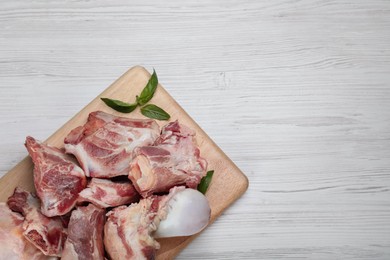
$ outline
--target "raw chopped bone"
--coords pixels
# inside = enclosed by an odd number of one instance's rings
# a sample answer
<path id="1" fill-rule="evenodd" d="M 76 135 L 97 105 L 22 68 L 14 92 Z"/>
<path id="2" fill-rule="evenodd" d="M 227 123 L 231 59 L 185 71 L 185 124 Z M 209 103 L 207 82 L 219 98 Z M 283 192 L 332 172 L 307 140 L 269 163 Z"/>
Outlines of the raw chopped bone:
<path id="1" fill-rule="evenodd" d="M 75 155 L 85 172 L 86 176 L 90 177 L 109 178 L 122 175 L 128 175 L 129 165 L 132 155 L 133 149 L 138 146 L 144 146 L 152 144 L 159 134 L 159 128 L 157 124 L 154 120 L 144 119 L 132 119 L 114 116 L 101 111 L 96 111 L 89 114 L 87 123 L 72 130 L 65 139 L 65 146 L 66 152 Z"/>
<path id="2" fill-rule="evenodd" d="M 20 213 L 24 217 L 23 226 L 23 234 L 28 241 L 29 241 L 39 249 L 46 255 L 55 256 L 61 256 L 62 251 L 67 235 L 66 229 L 62 220 L 61 217 L 54 217 L 50 218 L 42 214 L 40 210 L 39 200 L 31 193 L 20 188 L 16 188 L 12 196 L 8 197 L 7 204 L 12 211 Z"/>
<path id="3" fill-rule="evenodd" d="M 104 179 L 92 178 L 88 184 L 87 188 L 80 192 L 79 197 L 80 202 L 84 201 L 88 201 L 102 208 L 114 207 L 138 201 L 139 195 L 129 180 L 126 182 L 121 182 Z"/>
<path id="4" fill-rule="evenodd" d="M 191 188 L 196 188 L 202 177 L 206 174 L 207 164 L 206 160 L 200 157 L 199 149 L 196 144 L 195 133 L 187 127 L 175 121 L 168 124 L 162 129 L 162 133 L 152 146 L 144 146 L 136 148 L 134 152 L 134 158 L 130 165 L 129 179 L 131 180 L 138 191 L 143 197 L 147 197 L 154 193 L 167 192 L 174 186 L 185 185 Z"/>
<path id="5" fill-rule="evenodd" d="M 25 144 L 34 164 L 34 183 L 37 195 L 41 200 L 41 210 L 43 214 L 49 217 L 63 215 L 69 212 L 75 205 L 78 197 L 78 193 L 86 187 L 87 182 L 83 171 L 76 163 L 71 160 L 70 156 L 65 154 L 62 150 L 42 143 L 31 137 L 27 137 Z"/>
<path id="6" fill-rule="evenodd" d="M 83 260 L 87 259 L 100 260 L 104 260 L 103 232 L 105 216 L 105 210 L 97 207 L 90 203 L 87 207 L 79 207 L 72 212 L 68 228 L 68 237 L 65 244 L 61 260 Z"/>

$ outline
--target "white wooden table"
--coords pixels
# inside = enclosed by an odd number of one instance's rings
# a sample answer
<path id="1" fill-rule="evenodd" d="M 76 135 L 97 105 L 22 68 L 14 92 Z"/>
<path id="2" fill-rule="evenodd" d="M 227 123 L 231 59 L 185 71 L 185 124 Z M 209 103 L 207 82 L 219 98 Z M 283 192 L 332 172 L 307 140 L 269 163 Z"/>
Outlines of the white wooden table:
<path id="1" fill-rule="evenodd" d="M 198 238 L 180 254 L 179 259 L 390 259 L 390 1 L 384 1 L 178 1 L 24 1 L 1 0 L 0 7 L 0 175 L 4 174 L 27 154 L 23 145 L 26 134 L 44 140 L 131 66 L 142 65 L 149 69 L 155 68 L 163 85 L 240 168 L 249 178 L 250 186 L 247 192 Z"/>

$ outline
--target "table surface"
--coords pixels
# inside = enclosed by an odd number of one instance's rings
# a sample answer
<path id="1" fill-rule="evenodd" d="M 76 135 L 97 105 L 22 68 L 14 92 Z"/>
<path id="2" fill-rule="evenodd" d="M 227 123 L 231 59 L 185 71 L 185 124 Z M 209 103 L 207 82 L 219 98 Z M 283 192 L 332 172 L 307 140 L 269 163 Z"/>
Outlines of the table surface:
<path id="1" fill-rule="evenodd" d="M 239 1 L 235 0 L 213 1 L 159 1 L 22 1 L 2 0 L 0 6 L 0 136 L 0 175 L 4 174 L 27 155 L 23 143 L 26 134 L 44 140 L 131 66 L 140 65 L 157 71 L 161 82 L 169 92 L 249 178 L 249 190 L 179 255 L 181 259 L 390 259 L 390 1 Z"/>

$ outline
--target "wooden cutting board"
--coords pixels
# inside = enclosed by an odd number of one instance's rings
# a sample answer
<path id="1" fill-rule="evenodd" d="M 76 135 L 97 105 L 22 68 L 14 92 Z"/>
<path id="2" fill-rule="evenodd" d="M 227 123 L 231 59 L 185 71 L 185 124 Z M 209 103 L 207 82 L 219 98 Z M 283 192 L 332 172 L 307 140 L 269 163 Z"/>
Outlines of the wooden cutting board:
<path id="1" fill-rule="evenodd" d="M 170 121 L 178 120 L 196 131 L 196 136 L 202 157 L 206 158 L 209 163 L 208 169 L 215 171 L 213 178 L 206 195 L 209 201 L 211 209 L 211 219 L 210 224 L 230 205 L 244 193 L 248 186 L 248 181 L 246 177 L 237 167 L 168 93 L 161 85 L 159 85 L 153 98 L 150 102 L 161 107 L 171 115 Z M 129 114 L 122 114 L 115 111 L 105 105 L 99 98 L 106 97 L 130 102 L 134 102 L 136 94 L 139 94 L 150 78 L 149 72 L 142 67 L 136 66 L 129 70 L 52 135 L 45 142 L 51 145 L 62 148 L 64 138 L 72 129 L 85 123 L 89 113 L 98 110 L 104 111 L 115 115 L 136 118 L 146 118 L 140 114 L 139 109 Z M 0 180 L 0 201 L 6 201 L 17 185 L 34 192 L 33 177 L 33 165 L 30 158 L 26 157 L 4 176 Z M 157 259 L 172 259 L 187 245 L 198 235 L 188 237 L 183 237 L 164 239 L 159 239 L 162 248 L 158 251 Z M 166 125 L 167 121 L 157 121 L 160 126 Z M 20 145 L 23 145 L 24 140 L 20 140 Z"/>

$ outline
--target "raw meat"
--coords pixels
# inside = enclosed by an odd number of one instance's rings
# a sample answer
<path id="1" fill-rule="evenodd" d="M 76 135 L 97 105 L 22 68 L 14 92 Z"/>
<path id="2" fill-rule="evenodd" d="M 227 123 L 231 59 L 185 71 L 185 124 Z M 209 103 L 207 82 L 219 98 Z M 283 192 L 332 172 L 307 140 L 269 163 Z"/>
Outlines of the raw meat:
<path id="1" fill-rule="evenodd" d="M 154 193 L 164 192 L 168 192 L 170 188 L 180 185 L 185 185 L 190 188 L 196 188 L 202 177 L 206 174 L 207 164 L 206 160 L 200 157 L 200 152 L 196 144 L 195 133 L 187 127 L 175 121 L 168 124 L 163 128 L 161 136 L 157 138 L 153 146 L 145 146 L 139 147 L 134 150 L 134 158 L 130 165 L 129 179 L 133 182 L 134 186 L 143 197 L 147 197 Z"/>
<path id="2" fill-rule="evenodd" d="M 20 213 L 24 217 L 23 228 L 23 234 L 25 238 L 42 251 L 45 255 L 56 256 L 61 256 L 62 249 L 67 236 L 66 230 L 60 217 L 48 218 L 40 212 L 39 200 L 32 194 L 20 188 L 16 188 L 13 195 L 7 199 L 7 204 L 12 211 Z"/>
<path id="3" fill-rule="evenodd" d="M 128 175 L 130 161 L 132 157 L 132 152 L 135 147 L 151 145 L 159 134 L 159 128 L 157 124 L 154 120 L 132 119 L 121 117 L 117 117 L 100 111 L 96 111 L 89 114 L 87 123 L 83 126 L 78 127 L 71 131 L 65 139 L 65 146 L 66 152 L 75 155 L 84 170 L 86 176 L 91 177 L 109 178 L 122 175 Z"/>
<path id="4" fill-rule="evenodd" d="M 68 237 L 66 241 L 61 259 L 66 260 L 84 260 L 88 259 L 99 260 L 104 260 L 103 230 L 105 218 L 105 210 L 97 207 L 90 203 L 87 207 L 79 207 L 72 212 L 68 228 Z"/>
<path id="5" fill-rule="evenodd" d="M 153 196 L 142 200 L 138 203 L 131 204 L 129 207 L 123 206 L 115 208 L 107 214 L 108 219 L 107 220 L 104 229 L 104 242 L 106 251 L 112 260 L 123 259 L 155 259 L 156 250 L 159 249 L 159 243 L 152 238 L 151 233 L 155 231 L 158 224 L 157 209 L 158 211 L 160 197 Z"/>
<path id="6" fill-rule="evenodd" d="M 44 255 L 42 252 L 24 238 L 23 233 L 23 226 L 24 218 L 19 214 L 13 212 L 9 209 L 5 203 L 1 202 L 0 205 L 0 250 L 1 254 L 0 258 L 10 260 L 39 260 L 56 259 Z"/>
<path id="7" fill-rule="evenodd" d="M 102 208 L 114 207 L 135 202 L 139 200 L 139 195 L 130 181 L 124 182 L 115 182 L 111 180 L 104 179 L 92 178 L 89 183 L 87 188 L 80 192 L 79 197 L 79 201 L 88 201 Z"/>
<path id="8" fill-rule="evenodd" d="M 72 161 L 69 156 L 59 149 L 42 143 L 31 137 L 27 137 L 25 144 L 34 164 L 34 183 L 38 197 L 42 200 L 41 209 L 43 214 L 49 217 L 66 214 L 73 208 L 78 197 L 78 193 L 86 187 L 87 182 L 83 170 Z"/>

